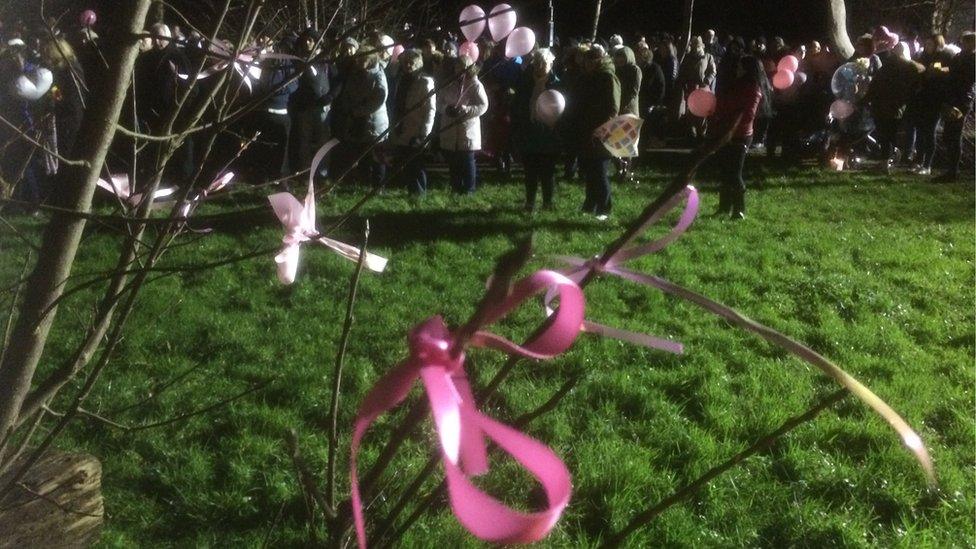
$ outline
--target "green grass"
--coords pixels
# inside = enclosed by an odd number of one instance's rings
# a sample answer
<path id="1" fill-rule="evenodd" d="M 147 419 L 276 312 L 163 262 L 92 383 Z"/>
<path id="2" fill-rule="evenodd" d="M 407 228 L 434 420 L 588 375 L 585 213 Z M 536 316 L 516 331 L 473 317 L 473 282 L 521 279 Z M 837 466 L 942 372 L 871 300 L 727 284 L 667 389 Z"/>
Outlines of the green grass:
<path id="1" fill-rule="evenodd" d="M 656 519 L 630 539 L 630 546 L 882 546 L 924 547 L 973 546 L 974 388 L 974 194 L 971 186 L 936 186 L 904 178 L 756 168 L 748 179 L 764 179 L 764 188 L 748 193 L 748 218 L 740 223 L 707 216 L 717 203 L 712 184 L 704 185 L 703 216 L 679 242 L 632 265 L 710 296 L 805 343 L 839 363 L 885 399 L 918 429 L 932 451 L 942 489 L 928 494 L 923 474 L 885 423 L 850 397 Z M 211 270 L 161 278 L 143 291 L 123 342 L 86 407 L 129 425 L 152 422 L 200 408 L 274 376 L 270 387 L 212 413 L 157 429 L 128 433 L 86 419 L 75 423 L 59 447 L 92 452 L 103 461 L 107 517 L 104 546 L 258 546 L 269 532 L 273 546 L 296 546 L 305 540 L 298 488 L 281 437 L 286 428 L 296 428 L 312 467 L 321 475 L 327 451 L 329 386 L 352 264 L 314 245 L 305 247 L 298 282 L 290 288 L 277 283 L 271 255 Z M 526 430 L 563 455 L 573 475 L 575 497 L 545 546 L 591 546 L 645 509 L 833 391 L 832 382 L 786 353 L 687 304 L 626 281 L 602 278 L 587 288 L 588 317 L 614 326 L 675 338 L 687 345 L 680 357 L 584 335 L 569 352 L 547 363 L 522 363 L 487 413 L 505 422 L 539 406 L 572 374 L 584 378 L 554 412 L 533 422 Z M 455 325 L 470 314 L 493 264 L 517 236 L 535 232 L 533 268 L 559 266 L 553 255 L 595 255 L 662 189 L 668 174 L 647 172 L 640 185 L 616 185 L 614 217 L 603 224 L 575 213 L 583 194 L 577 185 L 561 184 L 557 211 L 529 217 L 519 211 L 521 186 L 488 180 L 473 198 L 456 199 L 437 189 L 420 205 L 395 192 L 371 201 L 341 236 L 353 241 L 364 217 L 372 223 L 371 249 L 392 259 L 386 274 L 363 274 L 343 386 L 339 491 L 346 494 L 348 435 L 356 404 L 374 381 L 404 356 L 407 330 L 438 312 Z M 276 245 L 281 229 L 268 217 L 222 224 L 213 235 L 167 254 L 164 266 L 200 262 Z M 382 500 L 367 513 L 374 525 L 425 461 L 432 443 L 429 421 L 422 435 L 408 443 L 385 478 Z M 93 293 L 81 293 L 62 309 L 41 369 L 50 369 L 81 339 Z M 403 546 L 478 546 L 443 507 L 420 521 L 403 539 Z M 92 229 L 84 240 L 75 273 L 110 269 L 120 243 L 111 228 Z M 484 483 L 513 504 L 534 497 L 516 468 L 502 460 Z M 494 328 L 512 339 L 529 333 L 543 315 L 534 302 Z M 4 230 L 0 277 L 5 286 L 19 274 L 25 247 Z M 370 464 L 401 413 L 383 417 L 368 435 L 362 463 Z M 485 383 L 503 361 L 499 353 L 473 350 L 475 383 Z M 359 196 L 345 191 L 320 203 L 320 217 L 338 214 Z M 119 412 L 192 367 L 186 379 L 143 406 Z M 17 222 L 36 241 L 37 221 Z"/>

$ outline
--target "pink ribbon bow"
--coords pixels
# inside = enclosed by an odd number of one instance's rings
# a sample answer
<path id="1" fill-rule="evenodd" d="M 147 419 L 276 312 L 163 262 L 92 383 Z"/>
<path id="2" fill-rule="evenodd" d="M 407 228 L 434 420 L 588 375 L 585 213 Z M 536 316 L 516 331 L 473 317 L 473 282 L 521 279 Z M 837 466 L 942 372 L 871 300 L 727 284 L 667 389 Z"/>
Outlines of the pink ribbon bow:
<path id="1" fill-rule="evenodd" d="M 367 429 L 378 417 L 404 400 L 416 380 L 420 378 L 426 390 L 439 439 L 451 507 L 459 522 L 474 535 L 483 540 L 500 543 L 528 543 L 544 538 L 558 520 L 569 501 L 571 489 L 570 475 L 563 461 L 547 446 L 515 429 L 493 420 L 477 410 L 464 367 L 464 355 L 455 336 L 438 315 L 413 328 L 410 337 L 410 356 L 378 381 L 366 396 L 357 413 L 351 447 L 352 505 L 359 546 L 366 547 L 365 525 L 357 475 L 357 457 L 362 439 Z M 488 332 L 476 331 L 468 343 L 477 347 L 491 347 L 513 355 L 539 359 L 552 358 L 567 349 L 579 333 L 584 314 L 584 296 L 578 285 L 562 274 L 552 271 L 539 271 L 513 285 L 508 297 L 488 310 L 483 325 L 496 321 L 533 295 L 549 288 L 558 292 L 559 305 L 542 333 L 522 346 Z M 492 439 L 539 481 L 547 496 L 548 508 L 527 514 L 516 511 L 476 487 L 469 479 L 488 470 L 485 437 Z"/>
<path id="2" fill-rule="evenodd" d="M 206 200 L 213 194 L 222 190 L 231 184 L 235 176 L 235 172 L 225 172 L 212 181 L 206 188 L 195 194 L 193 198 L 185 201 L 181 206 L 180 213 L 183 218 L 188 218 L 199 202 Z"/>
<path id="3" fill-rule="evenodd" d="M 574 257 L 560 257 L 561 260 L 575 267 L 566 273 L 569 278 L 579 283 L 589 271 L 612 274 L 643 284 L 657 287 L 654 278 L 620 267 L 624 262 L 659 251 L 681 236 L 690 226 L 697 215 L 699 204 L 699 197 L 696 189 L 689 185 L 664 204 L 640 227 L 638 234 L 644 231 L 685 200 L 685 208 L 678 221 L 669 234 L 661 238 L 644 244 L 622 249 L 615 254 L 601 262 L 598 257 L 588 261 Z M 631 332 L 584 320 L 583 331 L 590 332 L 644 346 L 678 354 L 683 353 L 683 346 L 678 342 L 639 333 Z M 553 297 L 551 293 L 546 298 L 547 304 Z"/>
<path id="4" fill-rule="evenodd" d="M 286 231 L 283 241 L 284 246 L 281 252 L 274 257 L 278 267 L 278 278 L 284 284 L 290 284 L 294 282 L 297 272 L 300 245 L 304 242 L 314 240 L 324 245 L 344 257 L 353 261 L 358 261 L 362 252 L 359 248 L 319 235 L 315 226 L 315 207 L 314 184 L 310 181 L 304 203 L 299 202 L 292 194 L 286 192 L 273 194 L 268 197 L 273 209 Z M 382 272 L 385 268 L 388 259 L 366 252 L 363 265 L 372 271 Z"/>

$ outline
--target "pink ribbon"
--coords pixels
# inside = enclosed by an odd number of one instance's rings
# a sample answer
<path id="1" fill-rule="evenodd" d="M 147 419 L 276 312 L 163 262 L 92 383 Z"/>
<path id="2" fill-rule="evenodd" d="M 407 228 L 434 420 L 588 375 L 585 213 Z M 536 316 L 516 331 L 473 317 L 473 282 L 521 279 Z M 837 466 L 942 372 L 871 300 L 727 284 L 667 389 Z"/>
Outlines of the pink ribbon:
<path id="1" fill-rule="evenodd" d="M 275 261 L 278 265 L 278 278 L 284 284 L 290 284 L 294 282 L 297 272 L 300 246 L 303 242 L 314 240 L 324 245 L 349 260 L 358 261 L 362 253 L 361 249 L 330 238 L 320 236 L 315 226 L 315 207 L 314 184 L 310 181 L 304 203 L 299 202 L 292 194 L 286 192 L 273 194 L 268 197 L 273 209 L 286 231 L 283 241 L 284 246 L 281 252 L 275 256 Z M 364 267 L 376 272 L 383 272 L 388 259 L 366 252 L 364 260 Z"/>
<path id="2" fill-rule="evenodd" d="M 647 243 L 622 249 L 603 261 L 596 257 L 588 261 L 574 257 L 560 257 L 561 260 L 576 267 L 565 274 L 571 279 L 579 283 L 590 271 L 613 274 L 623 278 L 654 286 L 649 277 L 621 267 L 620 265 L 630 260 L 659 251 L 681 236 L 692 224 L 697 215 L 699 206 L 699 197 L 696 189 L 689 185 L 665 203 L 639 228 L 638 233 L 645 231 L 685 200 L 685 207 L 677 223 L 668 234 L 661 238 Z M 683 345 L 678 342 L 649 335 L 619 329 L 584 320 L 583 327 L 584 331 L 648 347 L 678 354 L 683 353 Z M 545 297 L 547 304 L 553 297 L 551 293 Z"/>
<path id="3" fill-rule="evenodd" d="M 191 199 L 184 201 L 180 209 L 180 213 L 183 218 L 188 218 L 199 202 L 206 200 L 213 194 L 222 190 L 231 184 L 235 176 L 234 172 L 225 172 L 212 181 L 209 185 L 198 193 Z"/>
<path id="4" fill-rule="evenodd" d="M 569 501 L 571 490 L 570 474 L 562 460 L 547 446 L 515 429 L 493 420 L 477 410 L 464 367 L 464 354 L 455 335 L 451 333 L 438 315 L 416 326 L 409 335 L 410 356 L 382 377 L 367 394 L 357 413 L 351 447 L 350 468 L 352 487 L 352 505 L 359 547 L 366 548 L 366 532 L 357 474 L 357 457 L 364 434 L 377 417 L 395 407 L 404 400 L 418 377 L 424 385 L 439 438 L 450 503 L 455 516 L 466 529 L 482 540 L 499 543 L 528 543 L 544 538 L 558 520 Z M 584 314 L 584 296 L 578 285 L 567 277 L 554 271 L 539 271 L 514 285 L 508 297 L 488 310 L 483 325 L 493 323 L 533 295 L 547 289 L 558 293 L 559 305 L 542 333 L 522 347 L 490 332 L 476 331 L 468 343 L 476 347 L 489 347 L 514 355 L 538 359 L 552 358 L 566 350 L 579 333 Z M 469 477 L 488 471 L 485 437 L 494 441 L 538 480 L 547 496 L 548 508 L 526 514 L 515 510 L 474 486 Z"/>

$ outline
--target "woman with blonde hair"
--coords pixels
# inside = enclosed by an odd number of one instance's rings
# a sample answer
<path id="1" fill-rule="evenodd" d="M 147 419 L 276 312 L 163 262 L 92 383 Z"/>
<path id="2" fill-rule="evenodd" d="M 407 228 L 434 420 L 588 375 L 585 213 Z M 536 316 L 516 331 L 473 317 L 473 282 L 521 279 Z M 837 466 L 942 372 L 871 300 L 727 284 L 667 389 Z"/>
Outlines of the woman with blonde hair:
<path id="1" fill-rule="evenodd" d="M 488 98 L 484 87 L 477 75 L 476 68 L 472 59 L 465 55 L 458 58 L 447 58 L 444 62 L 448 70 L 445 76 L 450 82 L 441 90 L 438 99 L 438 111 L 441 116 L 440 145 L 448 161 L 451 187 L 457 194 L 474 194 L 477 176 L 474 153 L 481 150 L 481 118 L 488 110 Z"/>

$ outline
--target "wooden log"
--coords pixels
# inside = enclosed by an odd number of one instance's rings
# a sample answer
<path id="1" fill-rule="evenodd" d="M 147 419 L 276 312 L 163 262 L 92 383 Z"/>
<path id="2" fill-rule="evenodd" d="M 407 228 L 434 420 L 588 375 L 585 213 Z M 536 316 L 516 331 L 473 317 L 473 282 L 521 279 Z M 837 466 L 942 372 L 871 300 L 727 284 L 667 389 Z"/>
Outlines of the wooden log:
<path id="1" fill-rule="evenodd" d="M 24 477 L 11 494 L 0 501 L 0 549 L 29 547 L 64 548 L 88 547 L 99 539 L 104 517 L 103 499 L 101 493 L 101 464 L 95 457 L 87 454 L 75 454 L 51 452 L 37 463 Z M 6 484 L 7 477 L 0 478 L 0 485 Z M 17 469 L 16 464 L 8 475 Z"/>

